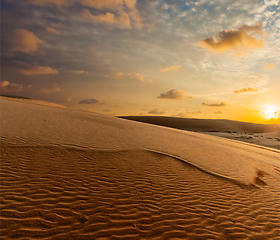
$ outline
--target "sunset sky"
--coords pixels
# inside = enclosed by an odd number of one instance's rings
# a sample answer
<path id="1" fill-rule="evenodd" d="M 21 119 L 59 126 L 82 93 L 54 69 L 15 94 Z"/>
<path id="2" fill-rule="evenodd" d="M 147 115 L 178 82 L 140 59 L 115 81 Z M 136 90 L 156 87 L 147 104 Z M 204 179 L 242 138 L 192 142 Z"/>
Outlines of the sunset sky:
<path id="1" fill-rule="evenodd" d="M 139 115 L 170 116 L 194 118 L 217 118 L 257 122 L 273 122 L 265 119 L 280 117 L 280 0 L 200 0 L 196 1 L 182 0 L 101 0 L 1 0 L 1 94 L 18 95 L 58 103 L 69 108 L 80 109 L 111 115 Z"/>

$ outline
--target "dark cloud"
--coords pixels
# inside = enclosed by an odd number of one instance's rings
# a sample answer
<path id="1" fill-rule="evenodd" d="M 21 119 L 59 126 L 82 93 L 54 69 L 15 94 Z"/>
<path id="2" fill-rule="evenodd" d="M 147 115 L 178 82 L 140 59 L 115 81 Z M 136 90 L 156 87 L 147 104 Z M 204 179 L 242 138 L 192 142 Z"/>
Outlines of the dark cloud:
<path id="1" fill-rule="evenodd" d="M 204 102 L 201 104 L 205 106 L 216 107 L 221 107 L 226 106 L 226 103 L 225 102 L 219 103 L 208 104 Z"/>
<path id="2" fill-rule="evenodd" d="M 156 109 L 154 109 L 148 112 L 150 114 L 160 115 L 161 114 L 165 114 L 165 112 L 164 111 L 160 111 Z"/>
<path id="3" fill-rule="evenodd" d="M 236 90 L 233 92 L 238 94 L 239 93 L 250 92 L 254 92 L 258 91 L 258 89 L 254 89 L 250 87 L 248 88 L 243 88 L 239 90 Z"/>
<path id="4" fill-rule="evenodd" d="M 222 111 L 217 111 L 215 112 L 213 113 L 215 114 L 222 114 Z"/>
<path id="5" fill-rule="evenodd" d="M 10 81 L 2 81 L 1 84 L 1 92 L 19 92 L 23 90 L 23 86 L 22 84 L 12 83 L 8 82 Z"/>
<path id="6" fill-rule="evenodd" d="M 80 101 L 77 103 L 82 104 L 100 104 L 103 102 L 97 99 L 85 99 Z"/>
<path id="7" fill-rule="evenodd" d="M 22 52 L 26 53 L 33 54 L 38 50 L 38 44 L 44 42 L 34 35 L 34 33 L 25 29 L 21 28 L 22 29 L 17 29 L 13 32 L 7 33 L 6 32 L 5 39 L 8 43 L 8 50 L 12 52 Z"/>
<path id="8" fill-rule="evenodd" d="M 52 5 L 56 4 L 57 5 L 68 5 L 68 0 L 27 0 L 27 4 L 28 3 L 38 6 L 42 6 L 40 7 L 45 6 L 50 4 Z"/>
<path id="9" fill-rule="evenodd" d="M 187 93 L 185 91 L 181 90 L 171 89 L 173 90 L 168 91 L 165 93 L 160 94 L 158 97 L 158 98 L 165 99 L 171 99 L 184 100 L 186 98 L 194 98 L 191 96 L 187 96 Z"/>

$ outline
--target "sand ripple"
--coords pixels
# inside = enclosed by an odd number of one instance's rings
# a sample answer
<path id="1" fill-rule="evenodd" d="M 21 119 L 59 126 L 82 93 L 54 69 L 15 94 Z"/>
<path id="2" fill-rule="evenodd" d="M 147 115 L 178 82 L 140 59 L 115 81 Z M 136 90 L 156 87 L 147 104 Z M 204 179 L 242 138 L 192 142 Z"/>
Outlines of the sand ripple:
<path id="1" fill-rule="evenodd" d="M 240 186 L 231 181 L 208 174 L 188 164 L 164 155 L 143 151 L 87 151 L 72 149 L 66 149 L 39 147 L 20 147 L 2 146 L 1 163 L 1 233 L 2 239 L 152 239 L 279 239 L 280 229 L 279 225 L 280 213 L 279 189 L 273 178 L 269 175 L 259 176 L 266 185 L 258 185 L 258 188 L 249 188 Z"/>

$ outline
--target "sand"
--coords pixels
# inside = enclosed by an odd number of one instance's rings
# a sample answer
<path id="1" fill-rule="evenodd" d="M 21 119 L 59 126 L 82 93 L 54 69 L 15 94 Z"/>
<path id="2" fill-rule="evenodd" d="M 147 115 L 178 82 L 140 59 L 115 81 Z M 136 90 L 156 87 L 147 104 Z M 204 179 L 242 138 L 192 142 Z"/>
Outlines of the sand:
<path id="1" fill-rule="evenodd" d="M 1 239 L 163 239 L 279 239 L 280 200 L 279 196 L 280 166 L 279 151 L 207 135 L 129 121 L 97 114 L 12 101 L 1 98 Z"/>
<path id="2" fill-rule="evenodd" d="M 124 116 L 119 118 L 126 119 L 158 125 L 168 127 L 184 130 L 194 131 L 197 132 L 221 137 L 254 144 L 267 147 L 274 148 L 280 150 L 280 125 L 272 124 L 261 124 L 242 122 L 229 120 L 217 119 L 206 119 L 184 118 L 171 117 L 153 116 Z"/>

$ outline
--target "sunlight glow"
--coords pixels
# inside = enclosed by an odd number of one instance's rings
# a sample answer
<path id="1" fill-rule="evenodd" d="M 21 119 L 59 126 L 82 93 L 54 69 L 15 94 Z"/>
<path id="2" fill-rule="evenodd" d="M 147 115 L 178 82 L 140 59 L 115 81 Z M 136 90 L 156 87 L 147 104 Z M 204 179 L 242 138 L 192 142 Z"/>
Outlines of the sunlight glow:
<path id="1" fill-rule="evenodd" d="M 278 107 L 273 105 L 266 105 L 265 108 L 264 113 L 266 117 L 266 119 L 269 119 L 275 117 L 277 113 Z"/>

